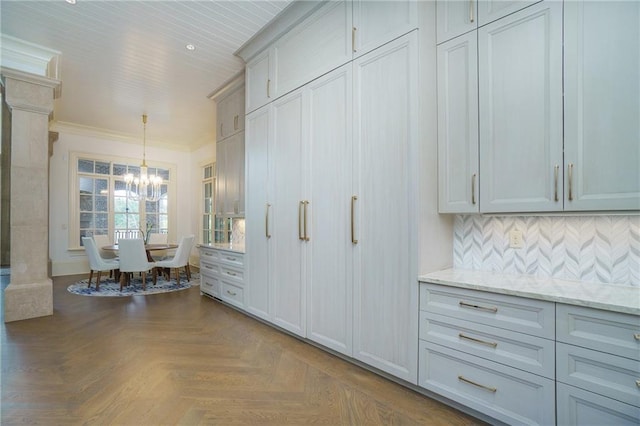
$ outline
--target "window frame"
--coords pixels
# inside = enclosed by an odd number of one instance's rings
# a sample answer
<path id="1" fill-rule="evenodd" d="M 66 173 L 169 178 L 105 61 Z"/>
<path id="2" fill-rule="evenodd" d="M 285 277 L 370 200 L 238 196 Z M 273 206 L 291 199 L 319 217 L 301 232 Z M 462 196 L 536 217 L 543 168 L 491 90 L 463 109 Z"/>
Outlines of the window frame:
<path id="1" fill-rule="evenodd" d="M 111 241 L 113 239 L 114 225 L 114 205 L 113 201 L 115 185 L 115 180 L 121 177 L 111 174 L 113 163 L 123 164 L 134 167 L 139 167 L 140 159 L 83 152 L 69 152 L 69 208 L 68 251 L 85 250 L 80 244 L 80 217 L 79 192 L 79 177 L 84 174 L 78 171 L 78 160 L 83 159 L 101 162 L 110 163 L 111 169 L 109 175 L 93 175 L 102 176 L 108 179 L 108 230 Z M 177 223 L 177 184 L 176 165 L 172 163 L 149 161 L 149 167 L 169 170 L 169 179 L 162 183 L 167 185 L 168 203 L 168 230 L 169 240 L 176 235 Z M 144 211 L 143 201 L 139 211 Z"/>

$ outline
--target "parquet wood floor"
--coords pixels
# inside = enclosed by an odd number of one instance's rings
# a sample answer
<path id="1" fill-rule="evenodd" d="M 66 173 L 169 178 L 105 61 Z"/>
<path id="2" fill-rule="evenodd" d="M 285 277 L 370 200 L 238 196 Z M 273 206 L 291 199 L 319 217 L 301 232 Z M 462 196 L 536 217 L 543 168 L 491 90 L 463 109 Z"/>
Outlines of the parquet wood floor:
<path id="1" fill-rule="evenodd" d="M 66 291 L 67 285 L 81 277 L 54 278 L 54 316 L 1 324 L 1 425 L 41 424 L 46 425 L 292 425 L 468 425 L 482 423 L 475 419 L 263 324 L 211 299 L 199 296 L 199 287 L 176 293 L 121 298 L 101 298 L 72 295 Z M 2 277 L 4 290 L 9 277 Z"/>

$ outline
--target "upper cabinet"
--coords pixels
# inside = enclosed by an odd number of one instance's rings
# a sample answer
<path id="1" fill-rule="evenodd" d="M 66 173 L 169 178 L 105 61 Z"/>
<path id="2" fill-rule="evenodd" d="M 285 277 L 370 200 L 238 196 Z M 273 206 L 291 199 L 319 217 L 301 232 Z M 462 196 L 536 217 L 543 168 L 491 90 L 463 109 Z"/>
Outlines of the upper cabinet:
<path id="1" fill-rule="evenodd" d="M 217 102 L 217 140 L 223 139 L 243 130 L 244 130 L 244 121 L 245 99 L 244 90 L 240 90 L 236 89 L 218 101 Z"/>
<path id="2" fill-rule="evenodd" d="M 564 1 L 558 1 L 543 1 L 523 8 L 438 45 L 438 83 L 439 211 L 445 213 L 488 213 L 640 210 L 640 127 L 638 123 L 640 115 L 640 36 L 640 4 L 636 2 Z M 486 5 L 481 0 L 478 7 L 478 18 L 482 17 Z M 452 11 L 457 3 L 446 1 L 444 6 Z M 478 118 L 477 131 L 474 126 L 476 114 Z M 440 1 L 438 13 L 444 13 Z"/>
<path id="3" fill-rule="evenodd" d="M 249 113 L 360 56 L 417 28 L 417 2 L 409 0 L 384 1 L 344 0 L 318 3 L 302 2 L 285 11 L 292 15 L 300 8 L 298 23 L 288 28 L 284 26 L 282 33 L 264 35 L 276 40 L 265 44 L 265 48 L 256 53 L 241 49 L 238 54 L 247 61 L 246 74 L 246 112 Z"/>
<path id="4" fill-rule="evenodd" d="M 565 188 L 565 210 L 640 210 L 640 2 L 634 1 L 606 2 L 602 1 L 564 2 L 564 47 L 565 51 L 564 72 L 565 102 L 564 106 Z"/>

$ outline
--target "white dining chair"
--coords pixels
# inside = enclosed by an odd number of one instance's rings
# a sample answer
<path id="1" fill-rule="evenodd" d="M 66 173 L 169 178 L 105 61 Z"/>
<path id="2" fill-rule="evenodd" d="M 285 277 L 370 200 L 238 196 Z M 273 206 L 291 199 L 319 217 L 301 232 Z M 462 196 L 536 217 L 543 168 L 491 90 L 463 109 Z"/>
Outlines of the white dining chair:
<path id="1" fill-rule="evenodd" d="M 190 281 L 189 257 L 192 249 L 195 237 L 193 234 L 182 238 L 176 251 L 175 255 L 172 259 L 157 261 L 155 264 L 156 268 L 164 268 L 175 270 L 177 285 L 179 285 L 180 281 L 179 272 L 181 267 L 184 267 L 187 277 L 187 281 Z M 156 274 L 154 271 L 154 277 Z"/>
<path id="2" fill-rule="evenodd" d="M 103 250 L 102 248 L 113 244 L 109 239 L 108 235 L 93 235 L 93 239 L 98 249 L 100 256 L 104 259 L 113 259 L 117 257 L 116 252 L 108 250 Z"/>
<path id="3" fill-rule="evenodd" d="M 122 291 L 125 281 L 129 279 L 129 273 L 139 272 L 141 273 L 143 289 L 146 289 L 146 273 L 155 267 L 155 263 L 148 261 L 143 239 L 120 239 L 118 245 L 119 245 L 120 271 L 120 290 Z M 153 283 L 156 284 L 156 277 L 154 272 L 153 277 Z"/>
<path id="4" fill-rule="evenodd" d="M 97 272 L 96 291 L 99 291 L 101 272 L 106 271 L 116 271 L 116 276 L 118 275 L 117 271 L 119 270 L 119 261 L 114 259 L 103 259 L 100 254 L 97 246 L 93 238 L 89 237 L 82 237 L 82 242 L 89 260 L 90 272 L 88 287 L 90 287 L 94 271 Z"/>

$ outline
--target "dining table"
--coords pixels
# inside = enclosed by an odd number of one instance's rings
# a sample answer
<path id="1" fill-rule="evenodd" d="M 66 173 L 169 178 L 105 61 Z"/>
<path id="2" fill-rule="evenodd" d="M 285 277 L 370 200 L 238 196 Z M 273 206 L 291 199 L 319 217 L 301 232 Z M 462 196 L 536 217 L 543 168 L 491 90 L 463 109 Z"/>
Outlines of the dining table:
<path id="1" fill-rule="evenodd" d="M 155 262 L 150 252 L 157 251 L 170 250 L 179 248 L 177 244 L 161 243 L 154 244 L 145 244 L 145 249 L 148 262 Z M 111 245 L 103 246 L 102 249 L 106 251 L 112 251 L 117 252 L 119 249 L 118 244 L 113 244 Z"/>

